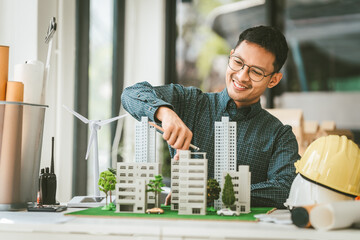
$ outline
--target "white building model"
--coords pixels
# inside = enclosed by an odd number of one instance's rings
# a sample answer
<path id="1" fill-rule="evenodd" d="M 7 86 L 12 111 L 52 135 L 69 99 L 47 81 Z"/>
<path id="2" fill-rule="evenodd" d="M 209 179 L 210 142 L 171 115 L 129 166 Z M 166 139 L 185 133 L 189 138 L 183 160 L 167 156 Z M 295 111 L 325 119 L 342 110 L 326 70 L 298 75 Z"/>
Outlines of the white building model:
<path id="1" fill-rule="evenodd" d="M 249 171 L 249 166 L 247 165 L 239 165 L 238 170 L 239 171 L 233 171 L 223 172 L 223 182 L 225 182 L 225 177 L 228 173 L 231 176 L 234 189 L 235 197 L 235 202 L 236 212 L 240 214 L 241 213 L 249 213 L 250 211 L 250 200 L 251 178 L 251 174 Z"/>
<path id="2" fill-rule="evenodd" d="M 142 117 L 140 122 L 136 124 L 136 144 L 135 163 L 123 162 L 117 164 L 116 205 L 116 212 L 125 212 L 144 213 L 146 209 L 154 207 L 155 203 L 155 196 L 153 192 L 146 193 L 147 185 L 155 176 L 160 174 L 160 164 L 156 163 L 155 152 L 155 127 L 149 126 L 147 117 Z M 198 152 L 194 153 L 188 150 L 181 150 L 179 153 L 179 160 L 172 159 L 171 164 L 171 210 L 177 210 L 180 215 L 206 214 L 207 200 L 207 189 L 208 161 L 205 153 Z M 228 172 L 232 178 L 236 200 L 235 204 L 237 213 L 250 213 L 250 193 L 251 175 L 249 171 L 249 166 L 239 166 L 239 171 L 236 171 L 236 122 L 229 122 L 229 117 L 222 117 L 222 122 L 215 122 L 215 162 L 214 177 L 219 183 L 222 189 Z M 221 198 L 214 203 L 217 209 L 223 208 Z"/>
<path id="3" fill-rule="evenodd" d="M 156 141 L 155 128 L 152 126 L 148 124 L 148 117 L 142 117 L 140 122 L 136 121 L 135 132 L 135 162 L 156 162 Z"/>
<path id="4" fill-rule="evenodd" d="M 171 169 L 172 175 L 171 184 L 172 188 L 171 203 L 171 210 L 178 210 L 178 215 L 206 215 L 207 197 L 206 193 L 207 189 L 207 177 L 208 161 L 206 158 L 206 153 L 192 153 L 188 150 L 181 150 L 179 156 L 179 160 L 172 160 Z M 195 155 L 203 158 L 191 158 Z"/>
<path id="5" fill-rule="evenodd" d="M 222 122 L 215 122 L 215 149 L 214 158 L 215 164 L 214 173 L 214 177 L 218 182 L 222 190 L 224 183 L 223 176 L 223 172 L 236 171 L 236 127 L 236 122 L 230 122 L 228 117 L 222 117 Z M 214 202 L 215 208 L 218 209 L 222 208 L 221 196 L 219 199 Z"/>
<path id="6" fill-rule="evenodd" d="M 130 163 L 122 162 L 117 164 L 117 168 L 116 201 L 116 212 L 123 212 L 144 213 L 147 208 L 151 208 L 155 206 L 155 196 L 153 192 L 146 192 L 147 186 L 150 180 L 154 179 L 154 177 L 160 173 L 160 163 Z"/>

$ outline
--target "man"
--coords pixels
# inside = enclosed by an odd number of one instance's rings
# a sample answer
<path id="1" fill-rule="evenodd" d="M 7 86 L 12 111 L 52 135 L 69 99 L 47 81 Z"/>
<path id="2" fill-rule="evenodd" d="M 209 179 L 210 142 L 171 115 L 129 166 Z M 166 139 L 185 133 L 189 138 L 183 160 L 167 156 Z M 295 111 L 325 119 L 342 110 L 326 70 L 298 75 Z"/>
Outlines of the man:
<path id="1" fill-rule="evenodd" d="M 122 102 L 125 109 L 138 120 L 143 116 L 148 116 L 150 121 L 154 121 L 162 125 L 164 132 L 163 137 L 169 145 L 171 156 L 177 158 L 175 149 L 188 149 L 191 143 L 207 153 L 209 178 L 214 176 L 214 121 L 221 121 L 221 116 L 229 116 L 230 121 L 237 121 L 237 165 L 249 165 L 251 174 L 251 206 L 267 206 L 283 208 L 292 182 L 295 176 L 294 162 L 299 159 L 297 142 L 290 126 L 285 126 L 276 118 L 260 107 L 260 97 L 266 89 L 275 87 L 280 81 L 283 74 L 279 72 L 287 57 L 288 48 L 285 38 L 282 33 L 274 28 L 265 26 L 259 26 L 245 30 L 240 36 L 235 48 L 231 49 L 226 74 L 226 87 L 221 93 L 204 93 L 193 87 L 185 87 L 174 84 L 154 87 L 146 82 L 139 83 L 125 89 L 122 95 Z"/>

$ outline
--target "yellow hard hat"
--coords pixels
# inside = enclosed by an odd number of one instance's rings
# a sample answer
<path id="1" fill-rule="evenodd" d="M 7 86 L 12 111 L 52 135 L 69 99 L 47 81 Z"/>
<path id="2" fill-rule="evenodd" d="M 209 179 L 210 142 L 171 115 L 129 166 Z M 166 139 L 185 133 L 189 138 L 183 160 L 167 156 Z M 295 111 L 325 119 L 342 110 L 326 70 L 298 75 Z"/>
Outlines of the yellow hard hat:
<path id="1" fill-rule="evenodd" d="M 356 196 L 360 196 L 360 149 L 355 143 L 344 136 L 331 135 L 329 136 L 319 138 L 312 143 L 306 150 L 302 158 L 295 163 L 296 171 L 306 178 L 327 187 L 345 194 Z"/>

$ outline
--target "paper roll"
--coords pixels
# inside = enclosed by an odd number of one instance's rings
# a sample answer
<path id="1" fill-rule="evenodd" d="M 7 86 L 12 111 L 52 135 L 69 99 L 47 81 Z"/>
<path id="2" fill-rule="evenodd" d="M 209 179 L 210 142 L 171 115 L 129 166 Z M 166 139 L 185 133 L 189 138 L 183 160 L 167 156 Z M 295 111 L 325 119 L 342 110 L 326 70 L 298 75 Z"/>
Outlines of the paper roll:
<path id="1" fill-rule="evenodd" d="M 19 64 L 15 65 L 14 70 L 14 81 L 23 82 L 24 84 L 24 102 L 38 104 L 40 104 L 41 98 L 41 94 L 43 82 L 44 70 L 44 64 L 40 61 L 35 60 L 31 60 L 24 64 Z"/>
<path id="2" fill-rule="evenodd" d="M 3 130 L 0 160 L 0 204 L 13 204 L 20 203 L 20 180 L 21 174 L 20 170 L 21 160 L 21 150 L 22 128 L 22 112 L 23 106 L 15 104 L 6 104 L 4 114 L 4 125 Z"/>
<path id="3" fill-rule="evenodd" d="M 22 120 L 23 106 L 15 104 L 6 104 L 4 112 L 4 121 L 0 159 L 0 204 L 9 204 L 20 203 L 20 179 L 21 151 L 22 129 Z M 23 102 L 23 93 L 24 87 L 23 83 L 19 82 L 8 81 L 6 91 L 6 101 Z"/>
<path id="4" fill-rule="evenodd" d="M 319 205 L 312 209 L 310 213 L 310 221 L 312 225 L 315 229 L 322 230 L 329 230 L 334 229 L 347 228 L 356 223 L 360 223 L 360 201 L 339 201 L 341 202 L 336 202 L 328 204 Z"/>
<path id="5" fill-rule="evenodd" d="M 6 97 L 5 98 L 6 90 L 6 84 L 8 80 L 8 74 L 9 56 L 9 47 L 7 46 L 0 46 L 0 101 L 5 101 Z"/>
<path id="6" fill-rule="evenodd" d="M 310 214 L 311 210 L 317 205 L 307 205 L 309 206 L 297 207 L 291 210 L 291 219 L 294 225 L 301 228 L 307 228 L 311 227 L 310 216 Z"/>
<path id="7" fill-rule="evenodd" d="M 24 84 L 21 82 L 12 81 L 8 81 L 7 83 L 6 94 L 6 101 L 21 102 L 23 102 L 24 90 Z"/>

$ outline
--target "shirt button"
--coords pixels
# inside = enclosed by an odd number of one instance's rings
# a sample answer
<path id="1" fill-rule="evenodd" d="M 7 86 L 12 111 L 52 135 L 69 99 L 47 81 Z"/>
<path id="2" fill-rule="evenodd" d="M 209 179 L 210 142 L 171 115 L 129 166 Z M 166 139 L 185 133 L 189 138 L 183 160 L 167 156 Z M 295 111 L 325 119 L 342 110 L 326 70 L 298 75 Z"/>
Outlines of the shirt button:
<path id="1" fill-rule="evenodd" d="M 152 101 L 152 104 L 156 104 L 157 101 Z"/>

